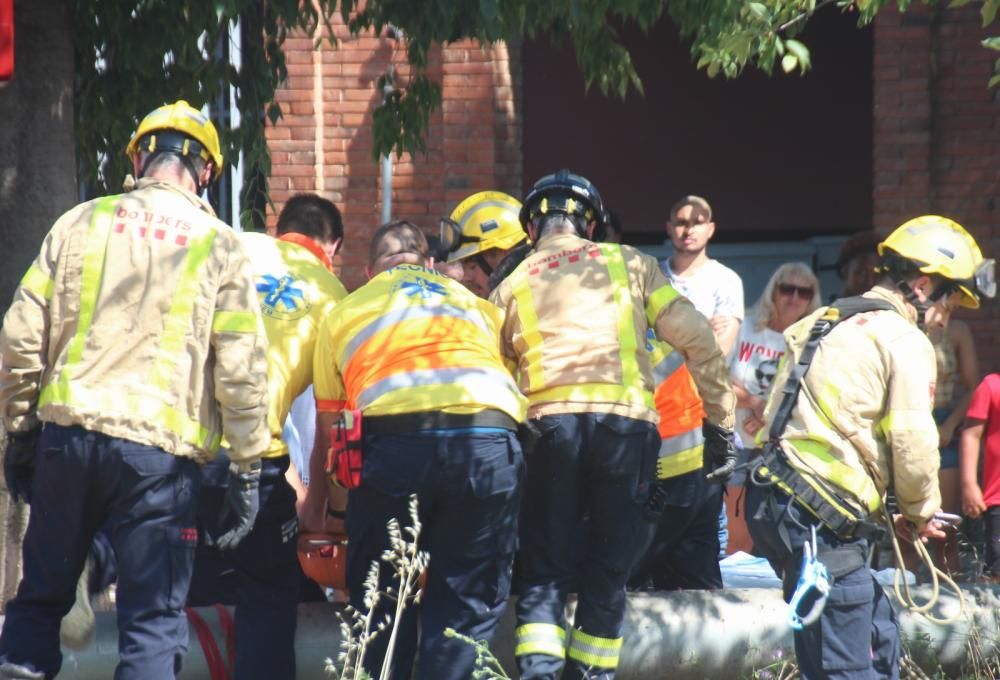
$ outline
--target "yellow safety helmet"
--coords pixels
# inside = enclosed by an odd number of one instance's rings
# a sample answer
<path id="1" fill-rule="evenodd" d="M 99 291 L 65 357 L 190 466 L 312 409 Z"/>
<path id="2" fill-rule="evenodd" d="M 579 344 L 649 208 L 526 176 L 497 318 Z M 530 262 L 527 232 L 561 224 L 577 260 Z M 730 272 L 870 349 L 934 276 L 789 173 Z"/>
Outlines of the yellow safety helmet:
<path id="1" fill-rule="evenodd" d="M 878 253 L 884 260 L 894 254 L 911 264 L 922 273 L 937 275 L 953 284 L 954 288 L 962 293 L 960 305 L 973 309 L 979 308 L 981 297 L 992 298 L 996 294 L 995 263 L 993 259 L 984 259 L 976 241 L 960 224 L 948 218 L 936 215 L 925 215 L 906 221 L 877 246 Z M 941 294 L 947 293 L 950 287 L 945 287 Z"/>
<path id="2" fill-rule="evenodd" d="M 140 151 L 170 150 L 184 157 L 195 155 L 214 163 L 214 179 L 218 179 L 222 172 L 224 162 L 217 130 L 209 118 L 182 99 L 177 102 L 159 107 L 147 115 L 141 122 L 126 148 L 126 153 L 130 158 Z"/>
<path id="3" fill-rule="evenodd" d="M 483 191 L 471 195 L 458 204 L 449 217 L 441 220 L 441 241 L 449 253 L 447 261 L 454 262 L 494 248 L 507 250 L 526 240 L 527 236 L 518 219 L 522 204 L 510 195 L 497 191 Z"/>

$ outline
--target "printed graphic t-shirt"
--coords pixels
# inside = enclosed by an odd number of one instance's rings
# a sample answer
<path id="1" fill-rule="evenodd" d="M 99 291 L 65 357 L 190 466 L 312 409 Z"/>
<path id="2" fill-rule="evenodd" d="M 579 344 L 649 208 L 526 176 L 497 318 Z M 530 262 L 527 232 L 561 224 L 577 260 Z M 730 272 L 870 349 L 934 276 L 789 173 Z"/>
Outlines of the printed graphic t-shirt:
<path id="1" fill-rule="evenodd" d="M 787 349 L 783 334 L 766 327 L 759 331 L 754 328 L 754 319 L 750 318 L 742 322 L 733 354 L 730 358 L 729 373 L 732 382 L 741 386 L 751 395 L 766 399 L 777 372 L 779 362 Z M 748 408 L 738 407 L 736 411 L 736 430 L 747 448 L 752 447 L 755 438 L 744 429 L 744 423 L 753 412 Z"/>

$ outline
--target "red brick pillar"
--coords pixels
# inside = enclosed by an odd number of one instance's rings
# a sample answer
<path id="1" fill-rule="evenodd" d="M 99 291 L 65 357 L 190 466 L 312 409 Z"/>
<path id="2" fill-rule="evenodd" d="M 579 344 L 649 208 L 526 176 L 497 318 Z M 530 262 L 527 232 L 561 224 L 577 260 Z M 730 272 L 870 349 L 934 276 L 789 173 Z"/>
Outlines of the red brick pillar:
<path id="1" fill-rule="evenodd" d="M 930 204 L 931 86 L 931 44 L 930 17 L 925 7 L 913 7 L 912 11 L 902 15 L 889 6 L 879 14 L 875 24 L 873 83 L 874 87 L 874 210 L 873 223 L 877 228 L 888 230 L 898 225 L 902 215 L 914 216 L 928 212 Z"/>
<path id="2" fill-rule="evenodd" d="M 921 213 L 939 213 L 959 221 L 974 235 L 988 257 L 1000 258 L 1000 100 L 999 90 L 987 88 L 997 53 L 981 47 L 981 40 L 997 29 L 982 29 L 978 4 L 956 9 L 929 8 L 913 5 L 903 16 L 889 6 L 881 12 L 875 26 L 874 117 L 874 224 L 888 230 Z M 1000 370 L 1000 346 L 992 339 L 1000 329 L 1000 306 L 988 302 L 983 311 L 965 316 L 976 338 L 981 373 Z"/>

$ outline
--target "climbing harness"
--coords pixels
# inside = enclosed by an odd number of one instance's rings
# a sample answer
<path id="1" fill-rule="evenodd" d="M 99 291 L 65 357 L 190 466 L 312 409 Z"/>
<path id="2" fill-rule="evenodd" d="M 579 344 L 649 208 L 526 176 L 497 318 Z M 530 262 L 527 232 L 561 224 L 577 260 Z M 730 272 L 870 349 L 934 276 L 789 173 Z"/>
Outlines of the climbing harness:
<path id="1" fill-rule="evenodd" d="M 808 478 L 789 463 L 779 442 L 798 398 L 802 383 L 821 340 L 840 322 L 858 313 L 893 309 L 888 303 L 867 298 L 857 297 L 839 300 L 822 314 L 812 328 L 805 346 L 783 389 L 782 399 L 770 428 L 762 456 L 751 464 L 751 482 L 760 486 L 773 485 L 780 489 L 801 507 L 805 508 L 841 539 L 848 540 L 863 538 L 875 543 L 882 534 L 882 528 L 843 499 L 838 488 L 818 478 Z M 916 531 L 911 529 L 914 550 L 931 572 L 932 590 L 930 597 L 923 603 L 917 603 L 903 575 L 903 568 L 897 566 L 894 577 L 894 593 L 902 606 L 936 624 L 948 625 L 965 615 L 965 604 L 962 592 L 952 578 L 936 567 Z M 796 631 L 819 618 L 826 596 L 819 590 L 824 587 L 829 590 L 831 579 L 828 569 L 819 562 L 816 552 L 815 526 L 811 526 L 812 540 L 804 545 L 802 572 L 790 606 L 789 623 Z M 941 581 L 954 592 L 959 601 L 959 611 L 953 616 L 942 618 L 930 613 L 939 600 Z M 886 487 L 875 463 L 862 447 L 857 447 L 860 458 L 879 491 L 884 495 Z M 897 565 L 904 564 L 890 512 L 883 501 L 881 512 L 892 543 Z M 821 595 L 817 604 L 804 616 L 798 610 L 806 596 L 814 590 Z"/>

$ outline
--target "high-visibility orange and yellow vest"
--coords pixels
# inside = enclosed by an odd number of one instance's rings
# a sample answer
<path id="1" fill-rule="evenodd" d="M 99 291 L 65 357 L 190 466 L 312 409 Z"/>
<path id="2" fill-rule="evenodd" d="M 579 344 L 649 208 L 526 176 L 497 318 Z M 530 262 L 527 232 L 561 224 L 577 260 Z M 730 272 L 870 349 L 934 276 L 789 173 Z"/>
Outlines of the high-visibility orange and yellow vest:
<path id="1" fill-rule="evenodd" d="M 420 265 L 402 264 L 381 273 L 339 303 L 323 323 L 317 343 L 314 364 L 314 385 L 318 411 L 333 412 L 346 408 L 362 410 L 365 415 L 378 416 L 433 411 L 456 413 L 474 413 L 488 409 L 503 411 L 519 423 L 525 419 L 526 402 L 501 358 L 498 336 L 503 314 L 498 307 L 476 296 L 458 282 Z"/>
<path id="2" fill-rule="evenodd" d="M 682 355 L 668 344 L 655 340 L 655 334 L 650 330 L 647 339 L 647 349 L 650 353 L 655 390 L 654 401 L 659 417 L 658 429 L 661 439 L 657 469 L 658 479 L 672 478 L 701 468 L 703 461 L 704 438 L 702 429 L 705 413 L 702 401 Z"/>
<path id="3" fill-rule="evenodd" d="M 321 322 L 333 310 L 336 302 L 346 297 L 347 291 L 330 269 L 329 259 L 316 242 L 301 234 L 291 233 L 275 238 L 259 233 L 243 233 L 241 240 L 250 259 L 268 341 L 268 425 L 272 440 L 264 457 L 278 457 L 287 455 L 288 447 L 282 439 L 282 429 L 292 403 L 313 381 L 313 356 Z"/>

